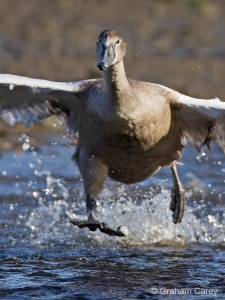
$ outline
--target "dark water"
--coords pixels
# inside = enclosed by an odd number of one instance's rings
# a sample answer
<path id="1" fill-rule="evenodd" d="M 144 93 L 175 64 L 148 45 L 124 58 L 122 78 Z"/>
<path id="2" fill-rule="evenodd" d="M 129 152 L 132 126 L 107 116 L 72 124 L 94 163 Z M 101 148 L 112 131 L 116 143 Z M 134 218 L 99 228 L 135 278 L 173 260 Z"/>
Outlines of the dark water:
<path id="1" fill-rule="evenodd" d="M 213 152 L 196 159 L 197 153 L 189 145 L 185 151 L 179 167 L 179 172 L 183 182 L 187 188 L 187 206 L 182 224 L 174 225 L 169 207 L 170 197 L 171 178 L 169 170 L 162 170 L 155 177 L 135 185 L 127 186 L 107 180 L 104 189 L 98 200 L 99 207 L 98 212 L 99 219 L 115 228 L 120 224 L 127 238 L 110 237 L 98 232 L 91 233 L 86 229 L 76 229 L 69 221 L 69 217 L 84 218 L 85 212 L 82 185 L 77 168 L 72 163 L 70 159 L 74 149 L 63 146 L 63 141 L 59 139 L 57 144 L 43 147 L 38 151 L 10 152 L 2 153 L 0 157 L 0 200 L 1 204 L 0 217 L 0 299 L 160 299 L 216 299 L 225 299 L 225 221 L 224 204 L 225 160 L 222 152 L 215 146 Z"/>

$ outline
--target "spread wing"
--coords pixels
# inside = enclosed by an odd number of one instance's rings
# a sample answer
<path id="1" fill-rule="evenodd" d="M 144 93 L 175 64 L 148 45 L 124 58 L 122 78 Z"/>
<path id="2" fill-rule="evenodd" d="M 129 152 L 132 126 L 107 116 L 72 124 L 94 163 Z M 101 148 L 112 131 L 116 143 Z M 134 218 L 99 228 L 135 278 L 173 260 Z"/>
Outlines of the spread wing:
<path id="1" fill-rule="evenodd" d="M 190 140 L 197 150 L 201 150 L 202 146 L 206 145 L 210 150 L 210 141 L 217 141 L 225 153 L 225 103 L 217 98 L 208 100 L 192 98 L 166 88 L 169 93 L 171 93 L 171 98 L 175 100 L 177 107 L 177 111 L 179 123 L 181 129 L 184 136 L 185 137 Z"/>
<path id="2" fill-rule="evenodd" d="M 94 80 L 81 81 L 64 83 L 66 82 L 54 82 L 45 80 L 35 79 L 19 76 L 4 74 L 0 74 L 0 115 L 6 123 L 13 126 L 18 122 L 23 124 L 26 126 L 32 126 L 34 123 L 39 122 L 52 115 L 58 115 L 67 129 L 68 133 L 72 134 L 77 132 L 80 110 L 80 100 L 77 94 L 84 89 L 86 84 Z"/>

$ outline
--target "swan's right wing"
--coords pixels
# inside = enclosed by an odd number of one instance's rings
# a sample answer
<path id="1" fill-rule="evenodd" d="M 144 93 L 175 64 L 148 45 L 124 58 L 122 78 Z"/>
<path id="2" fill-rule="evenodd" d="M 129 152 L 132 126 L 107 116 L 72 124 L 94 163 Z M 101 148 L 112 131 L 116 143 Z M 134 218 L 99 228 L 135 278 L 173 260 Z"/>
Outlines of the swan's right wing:
<path id="1" fill-rule="evenodd" d="M 20 76 L 4 74 L 0 74 L 0 115 L 6 123 L 12 126 L 18 122 L 27 126 L 32 126 L 34 123 L 39 122 L 52 115 L 58 115 L 70 134 L 75 133 L 77 130 L 80 112 L 80 100 L 77 95 L 90 83 L 95 80 L 91 80 L 65 83 L 63 82 L 54 82 L 45 80 L 35 79 Z"/>

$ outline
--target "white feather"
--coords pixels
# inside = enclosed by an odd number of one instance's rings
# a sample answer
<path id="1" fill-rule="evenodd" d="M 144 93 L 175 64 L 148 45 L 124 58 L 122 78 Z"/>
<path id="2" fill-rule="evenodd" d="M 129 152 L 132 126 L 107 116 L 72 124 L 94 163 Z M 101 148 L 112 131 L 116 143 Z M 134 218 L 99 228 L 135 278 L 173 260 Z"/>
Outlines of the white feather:
<path id="1" fill-rule="evenodd" d="M 213 118 L 218 118 L 223 116 L 225 111 L 225 103 L 223 102 L 218 98 L 211 99 L 207 100 L 194 98 L 180 94 L 180 98 L 179 96 L 181 103 L 182 103 L 188 106 L 201 113 Z"/>
<path id="2" fill-rule="evenodd" d="M 71 134 L 75 133 L 77 130 L 77 120 L 71 120 L 72 116 L 76 116 L 79 115 L 79 100 L 75 93 L 81 91 L 83 86 L 87 83 L 96 81 L 95 79 L 75 82 L 56 82 L 19 76 L 6 74 L 0 74 L 0 115 L 5 122 L 13 127 L 18 122 L 26 126 L 31 126 L 35 123 L 39 122 L 53 114 L 60 116 L 63 121 L 63 124 Z"/>
<path id="3" fill-rule="evenodd" d="M 182 129 L 184 134 L 193 144 L 199 151 L 205 143 L 209 148 L 210 141 L 217 140 L 225 153 L 225 102 L 224 102 L 217 98 L 208 100 L 200 99 L 195 98 L 183 95 L 177 92 L 173 92 L 176 94 L 176 99 L 182 104 L 181 108 L 179 112 L 180 125 Z"/>

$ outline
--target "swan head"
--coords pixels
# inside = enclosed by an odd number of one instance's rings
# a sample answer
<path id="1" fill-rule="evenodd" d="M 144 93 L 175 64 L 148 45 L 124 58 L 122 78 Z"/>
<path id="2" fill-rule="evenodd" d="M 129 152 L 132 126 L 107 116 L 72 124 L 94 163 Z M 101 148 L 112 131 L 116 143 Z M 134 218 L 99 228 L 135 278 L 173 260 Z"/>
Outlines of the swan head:
<path id="1" fill-rule="evenodd" d="M 97 62 L 97 67 L 102 71 L 103 71 L 107 69 L 116 64 L 123 59 L 126 53 L 126 44 L 124 43 L 122 38 L 120 34 L 114 30 L 111 30 L 107 29 L 109 30 L 105 30 L 99 35 L 98 39 L 96 52 L 98 61 Z"/>

